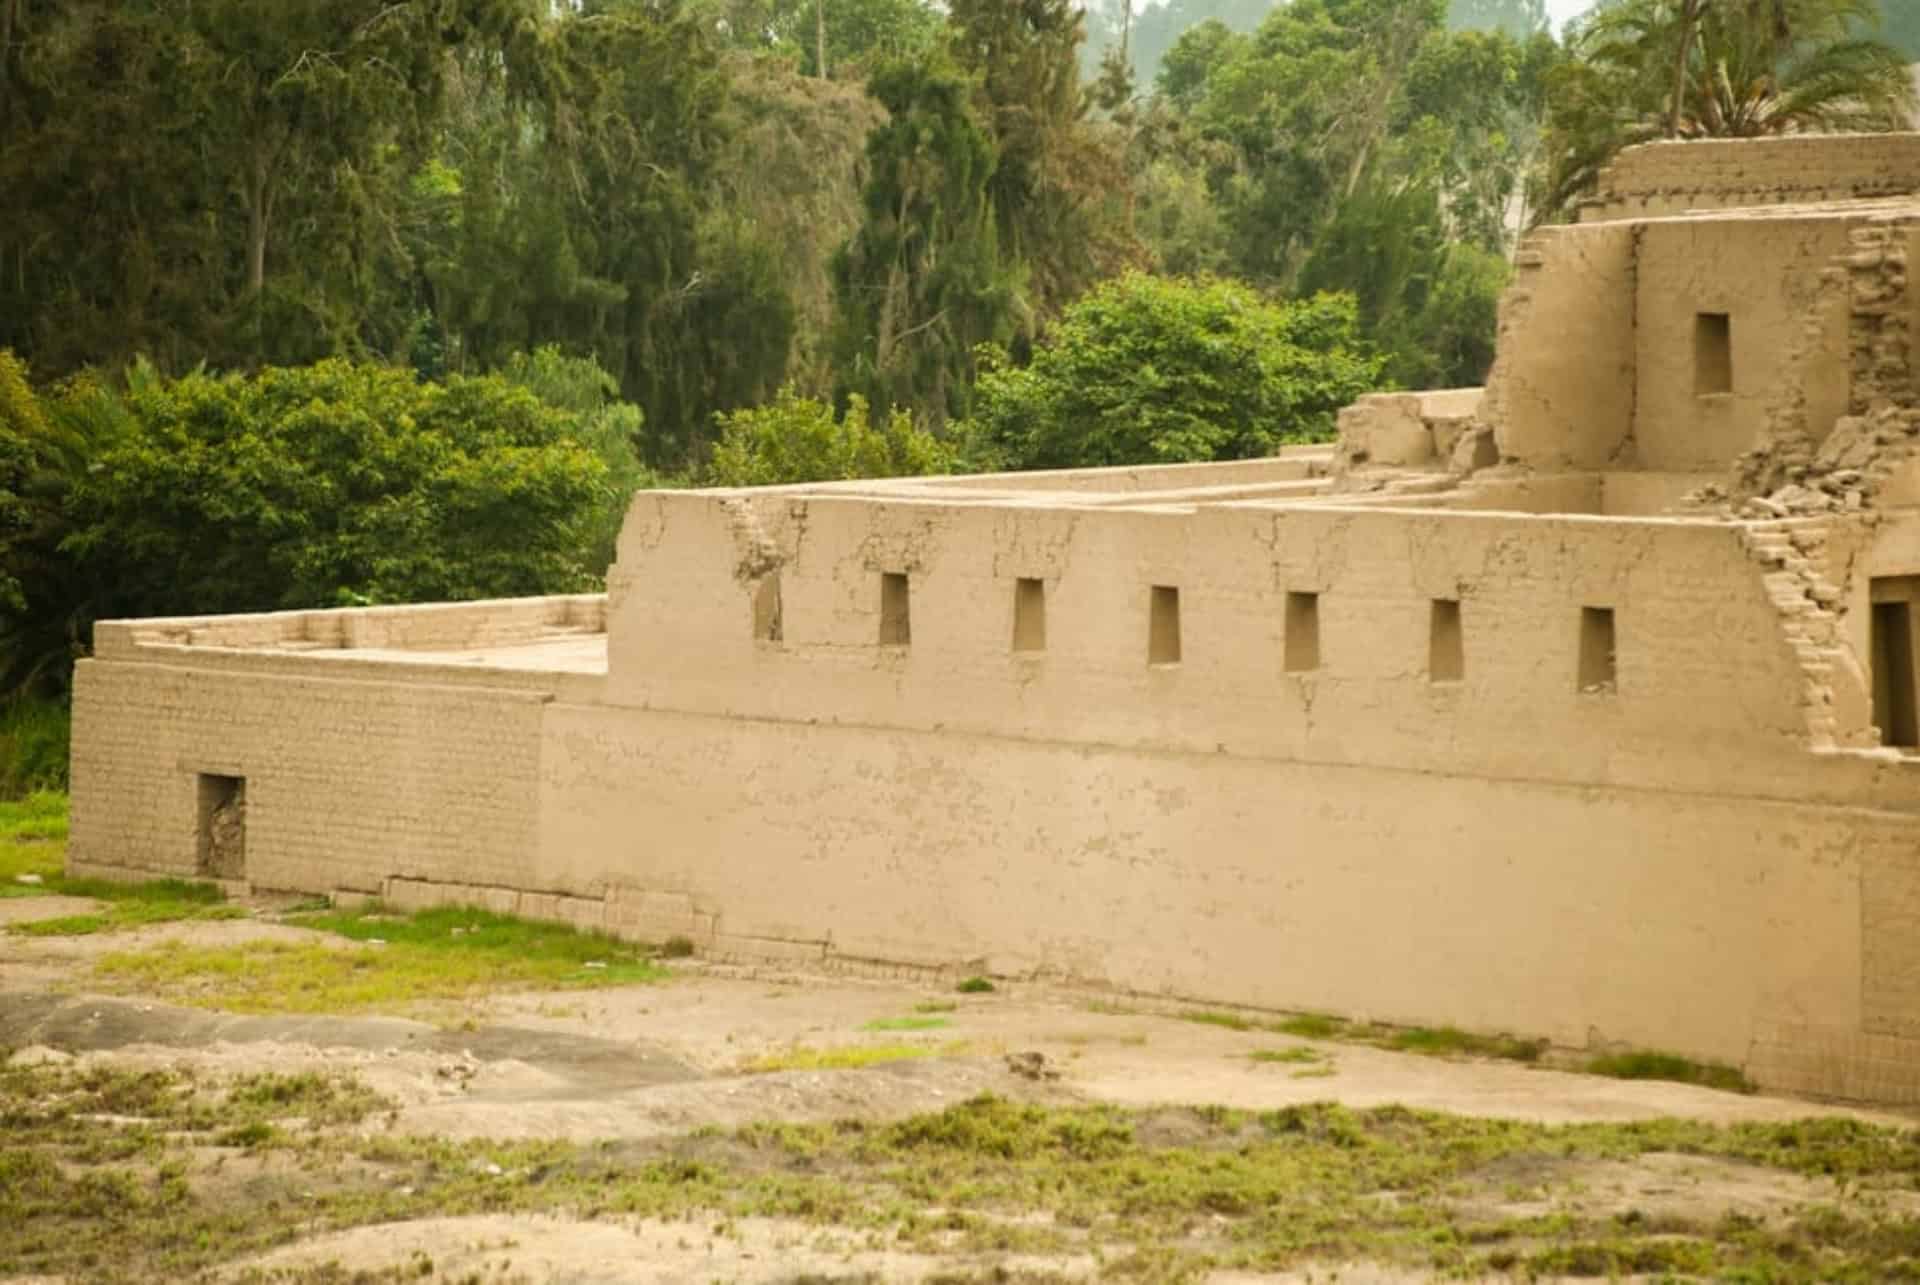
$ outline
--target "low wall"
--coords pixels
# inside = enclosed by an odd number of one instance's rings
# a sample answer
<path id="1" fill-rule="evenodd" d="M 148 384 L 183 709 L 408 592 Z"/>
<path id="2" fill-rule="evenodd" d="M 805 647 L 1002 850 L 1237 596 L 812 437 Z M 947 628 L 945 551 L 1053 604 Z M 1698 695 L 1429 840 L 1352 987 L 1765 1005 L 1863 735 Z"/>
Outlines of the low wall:
<path id="1" fill-rule="evenodd" d="M 75 679 L 69 868 L 76 872 L 195 877 L 201 776 L 245 780 L 248 880 L 258 887 L 328 893 L 344 889 L 378 892 L 388 876 L 415 871 L 439 871 L 472 882 L 528 883 L 536 870 L 537 784 L 545 694 L 495 687 L 334 680 L 287 674 L 237 672 L 178 665 L 91 660 L 79 664 Z"/>
<path id="2" fill-rule="evenodd" d="M 1920 191 L 1920 133 L 1833 136 L 1805 135 L 1759 140 L 1656 142 L 1624 150 L 1601 174 L 1595 198 L 1581 208 L 1581 222 L 1673 214 L 1689 210 L 1710 210 L 1904 195 Z"/>
<path id="3" fill-rule="evenodd" d="M 101 622 L 95 633 L 95 654 L 108 658 L 132 656 L 140 646 L 154 644 L 233 649 L 329 650 L 482 647 L 518 643 L 559 631 L 603 632 L 605 628 L 605 594 L 582 594 L 361 608 L 292 611 Z"/>

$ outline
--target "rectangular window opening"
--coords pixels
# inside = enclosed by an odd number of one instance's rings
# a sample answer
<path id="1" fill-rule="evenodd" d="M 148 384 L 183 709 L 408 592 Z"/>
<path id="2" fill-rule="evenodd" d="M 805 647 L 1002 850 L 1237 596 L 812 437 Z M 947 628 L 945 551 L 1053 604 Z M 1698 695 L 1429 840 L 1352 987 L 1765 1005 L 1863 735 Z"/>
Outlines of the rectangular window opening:
<path id="1" fill-rule="evenodd" d="M 1318 594 L 1311 592 L 1290 592 L 1286 595 L 1284 646 L 1284 669 L 1288 672 L 1306 672 L 1320 667 L 1320 648 L 1318 606 Z"/>
<path id="2" fill-rule="evenodd" d="M 1429 678 L 1434 683 L 1456 682 L 1463 679 L 1465 660 L 1460 608 L 1458 600 L 1436 599 L 1431 602 L 1430 623 Z"/>
<path id="3" fill-rule="evenodd" d="M 1012 649 L 1016 652 L 1035 653 L 1046 649 L 1046 615 L 1045 586 L 1043 580 L 1035 578 L 1019 578 L 1016 583 L 1015 589 Z"/>
<path id="4" fill-rule="evenodd" d="M 1614 610 L 1606 607 L 1586 607 L 1582 609 L 1579 653 L 1578 684 L 1580 692 L 1603 694 L 1616 690 L 1616 642 Z"/>
<path id="5" fill-rule="evenodd" d="M 908 646 L 911 641 L 909 578 L 906 573 L 882 573 L 879 631 L 879 644 L 886 646 Z"/>
<path id="6" fill-rule="evenodd" d="M 1873 601 L 1870 618 L 1874 724 L 1880 729 L 1882 743 L 1889 747 L 1920 748 L 1920 710 L 1916 709 L 1911 601 Z"/>
<path id="7" fill-rule="evenodd" d="M 1733 392 L 1733 368 L 1730 317 L 1725 313 L 1700 313 L 1696 315 L 1694 346 L 1696 395 L 1726 394 Z"/>
<path id="8" fill-rule="evenodd" d="M 1182 657 L 1179 590 L 1171 586 L 1152 586 L 1150 601 L 1149 644 L 1149 664 L 1167 665 L 1180 664 Z"/>
<path id="9" fill-rule="evenodd" d="M 773 571 L 763 576 L 756 584 L 753 597 L 753 631 L 755 640 L 766 642 L 781 642 L 783 637 L 781 582 L 779 571 Z"/>
<path id="10" fill-rule="evenodd" d="M 242 777 L 199 773 L 197 780 L 198 810 L 196 869 L 199 876 L 217 879 L 243 879 L 245 875 L 246 783 Z"/>

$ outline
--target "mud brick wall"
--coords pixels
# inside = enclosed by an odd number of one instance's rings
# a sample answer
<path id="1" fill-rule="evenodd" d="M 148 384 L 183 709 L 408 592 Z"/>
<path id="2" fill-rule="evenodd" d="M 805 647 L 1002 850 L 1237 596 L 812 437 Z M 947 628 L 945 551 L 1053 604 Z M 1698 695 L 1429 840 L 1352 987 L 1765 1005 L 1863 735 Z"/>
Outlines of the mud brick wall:
<path id="1" fill-rule="evenodd" d="M 1920 133 L 1840 136 L 1811 136 L 1763 140 L 1663 142 L 1627 149 L 1603 172 L 1596 197 L 1581 210 L 1581 222 L 1668 215 L 1687 210 L 1704 210 L 1904 195 L 1920 191 Z"/>
<path id="2" fill-rule="evenodd" d="M 79 665 L 74 696 L 73 814 L 69 858 L 72 869 L 193 877 L 198 868 L 202 775 L 245 779 L 247 881 L 261 888 L 376 891 L 393 875 L 527 886 L 537 882 L 537 779 L 544 694 L 491 688 L 349 681 L 198 670 L 167 665 L 94 660 Z"/>

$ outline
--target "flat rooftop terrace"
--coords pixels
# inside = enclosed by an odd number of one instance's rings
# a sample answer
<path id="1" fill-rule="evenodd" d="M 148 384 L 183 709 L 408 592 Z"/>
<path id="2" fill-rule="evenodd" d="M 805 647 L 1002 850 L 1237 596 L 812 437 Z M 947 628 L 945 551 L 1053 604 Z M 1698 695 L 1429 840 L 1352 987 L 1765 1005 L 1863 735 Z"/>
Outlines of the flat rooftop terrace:
<path id="1" fill-rule="evenodd" d="M 331 656 L 371 662 L 447 666 L 546 673 L 604 675 L 607 668 L 607 634 L 562 635 L 525 641 L 461 647 L 383 647 L 328 651 L 304 650 L 300 653 L 324 660 Z"/>
<path id="2" fill-rule="evenodd" d="M 214 616 L 99 622 L 95 632 L 95 654 L 103 658 L 159 664 L 191 662 L 192 666 L 366 681 L 400 670 L 409 682 L 506 686 L 548 691 L 583 683 L 596 686 L 608 673 L 605 595 L 594 594 L 384 607 L 323 609 Z"/>

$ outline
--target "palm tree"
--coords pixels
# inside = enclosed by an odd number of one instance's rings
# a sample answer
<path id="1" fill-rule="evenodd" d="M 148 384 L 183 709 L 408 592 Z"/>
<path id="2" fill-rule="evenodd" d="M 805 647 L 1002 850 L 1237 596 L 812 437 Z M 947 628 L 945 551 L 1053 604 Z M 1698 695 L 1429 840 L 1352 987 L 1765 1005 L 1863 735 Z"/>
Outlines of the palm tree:
<path id="1" fill-rule="evenodd" d="M 1907 128 L 1916 93 L 1905 59 L 1892 47 L 1861 32 L 1874 30 L 1881 11 L 1877 0 L 1611 0 L 1573 39 L 1574 57 L 1558 74 L 1550 90 L 1549 135 L 1554 164 L 1543 209 L 1560 211 L 1595 182 L 1599 169 L 1623 146 L 1656 138 L 1752 137 L 1802 132 L 1872 132 Z"/>

